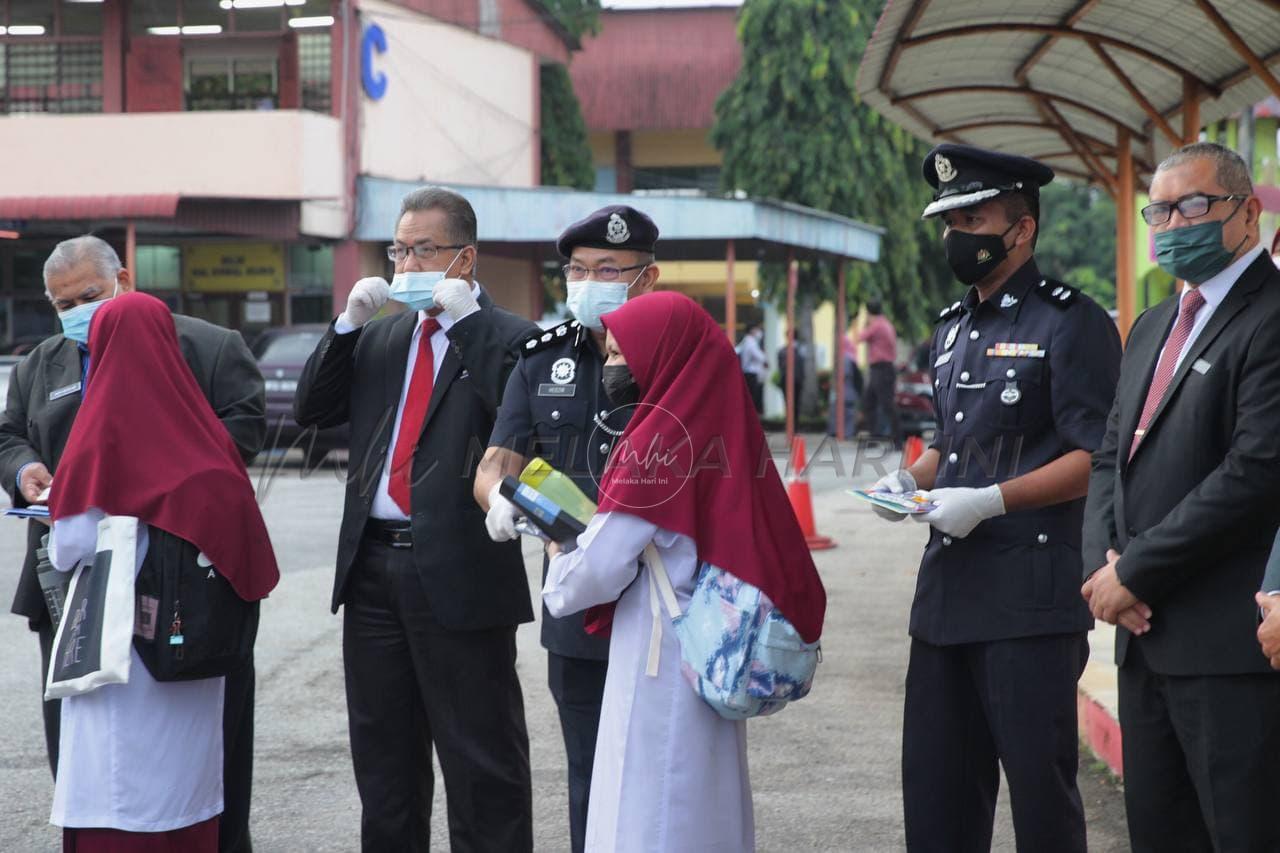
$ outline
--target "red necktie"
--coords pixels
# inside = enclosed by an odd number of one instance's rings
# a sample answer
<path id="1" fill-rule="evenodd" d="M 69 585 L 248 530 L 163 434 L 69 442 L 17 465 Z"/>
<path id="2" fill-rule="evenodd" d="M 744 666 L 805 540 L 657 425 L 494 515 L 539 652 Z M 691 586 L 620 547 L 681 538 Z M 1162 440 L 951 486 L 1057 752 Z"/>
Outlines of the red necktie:
<path id="1" fill-rule="evenodd" d="M 393 454 L 388 488 L 389 496 L 406 515 L 410 515 L 410 488 L 414 454 L 416 450 L 432 394 L 434 379 L 434 357 L 431 341 L 432 334 L 440 328 L 439 322 L 431 317 L 422 321 L 419 349 L 402 412 L 399 430 Z"/>
<path id="2" fill-rule="evenodd" d="M 1156 410 L 1166 394 L 1173 377 L 1179 356 L 1187 342 L 1195 322 L 1198 309 L 1206 303 L 1198 288 L 1192 290 L 1181 299 L 1178 319 L 1163 348 L 1158 366 L 1152 381 L 1131 446 L 1129 457 L 1131 459 L 1144 436 Z"/>

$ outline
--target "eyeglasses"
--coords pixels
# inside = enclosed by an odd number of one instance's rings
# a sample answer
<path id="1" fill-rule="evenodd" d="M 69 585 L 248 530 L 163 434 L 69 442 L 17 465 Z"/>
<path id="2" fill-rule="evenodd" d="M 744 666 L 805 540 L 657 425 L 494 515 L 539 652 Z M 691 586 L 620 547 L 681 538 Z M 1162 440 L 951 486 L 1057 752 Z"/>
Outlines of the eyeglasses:
<path id="1" fill-rule="evenodd" d="M 1194 193 L 1182 197 L 1174 202 L 1155 202 L 1142 208 L 1141 213 L 1147 225 L 1160 225 L 1169 221 L 1175 207 L 1185 220 L 1206 216 L 1212 204 L 1219 201 L 1237 199 L 1248 199 L 1248 195 L 1239 194 L 1219 195 L 1212 195 L 1201 193 Z"/>
<path id="2" fill-rule="evenodd" d="M 411 251 L 419 261 L 429 261 L 434 259 L 441 250 L 455 250 L 465 248 L 467 244 L 457 245 L 436 246 L 429 244 L 419 244 L 411 247 L 395 245 L 386 246 L 386 257 L 393 262 L 399 262 L 407 258 Z"/>
<path id="3" fill-rule="evenodd" d="M 633 270 L 646 268 L 650 264 L 641 264 L 623 267 L 603 266 L 590 268 L 575 264 L 565 264 L 561 269 L 567 281 L 583 281 L 593 272 L 596 276 L 596 280 L 610 282 L 618 280 L 622 273 Z"/>

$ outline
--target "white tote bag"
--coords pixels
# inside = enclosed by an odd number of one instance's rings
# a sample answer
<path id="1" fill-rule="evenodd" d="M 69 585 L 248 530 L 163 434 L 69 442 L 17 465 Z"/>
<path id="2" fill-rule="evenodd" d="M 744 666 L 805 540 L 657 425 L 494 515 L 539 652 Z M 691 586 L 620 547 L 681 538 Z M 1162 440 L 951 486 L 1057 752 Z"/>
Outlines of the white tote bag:
<path id="1" fill-rule="evenodd" d="M 86 693 L 106 684 L 128 682 L 135 615 L 134 583 L 135 579 L 138 518 L 126 516 L 106 516 L 98 523 L 96 552 L 92 562 L 83 562 L 75 568 L 53 644 L 45 692 L 46 701 Z"/>

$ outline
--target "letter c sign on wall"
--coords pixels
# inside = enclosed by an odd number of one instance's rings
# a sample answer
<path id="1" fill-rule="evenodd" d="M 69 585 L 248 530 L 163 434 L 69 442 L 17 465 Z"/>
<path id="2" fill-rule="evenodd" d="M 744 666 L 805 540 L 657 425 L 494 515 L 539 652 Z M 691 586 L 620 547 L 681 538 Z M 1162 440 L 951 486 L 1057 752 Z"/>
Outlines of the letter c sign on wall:
<path id="1" fill-rule="evenodd" d="M 387 42 L 384 30 L 377 23 L 371 23 L 364 29 L 361 54 L 362 86 L 367 96 L 374 101 L 382 99 L 385 95 L 388 83 L 386 74 L 374 69 L 374 55 L 386 53 Z"/>

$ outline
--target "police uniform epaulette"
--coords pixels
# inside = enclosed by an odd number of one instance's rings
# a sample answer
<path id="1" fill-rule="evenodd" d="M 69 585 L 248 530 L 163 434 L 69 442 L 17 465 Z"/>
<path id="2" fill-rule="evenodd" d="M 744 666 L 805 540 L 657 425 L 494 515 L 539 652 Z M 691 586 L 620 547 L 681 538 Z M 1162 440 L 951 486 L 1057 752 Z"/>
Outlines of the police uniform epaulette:
<path id="1" fill-rule="evenodd" d="M 1074 303 L 1079 293 L 1077 289 L 1061 282 L 1043 279 L 1034 290 L 1043 299 L 1056 307 L 1064 309 Z"/>
<path id="2" fill-rule="evenodd" d="M 960 313 L 962 306 L 962 302 L 958 301 L 951 306 L 942 310 L 934 323 L 940 323 Z"/>
<path id="3" fill-rule="evenodd" d="M 570 320 L 551 328 L 530 336 L 522 346 L 522 355 L 531 355 L 564 340 L 568 335 L 575 334 L 581 325 L 575 320 Z"/>

